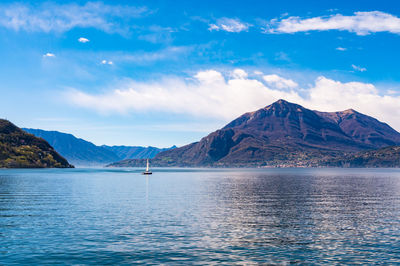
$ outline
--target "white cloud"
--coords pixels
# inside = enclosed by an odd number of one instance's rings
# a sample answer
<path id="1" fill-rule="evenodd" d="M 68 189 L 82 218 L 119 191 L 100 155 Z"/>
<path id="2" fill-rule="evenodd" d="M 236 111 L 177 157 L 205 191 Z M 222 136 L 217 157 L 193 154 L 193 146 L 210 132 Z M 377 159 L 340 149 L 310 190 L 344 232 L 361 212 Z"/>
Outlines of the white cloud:
<path id="1" fill-rule="evenodd" d="M 248 73 L 242 69 L 235 69 L 232 73 L 232 75 L 231 76 L 236 79 L 246 79 L 248 77 Z"/>
<path id="2" fill-rule="evenodd" d="M 300 104 L 311 109 L 323 111 L 338 111 L 352 108 L 358 111 L 377 118 L 400 130 L 400 95 L 381 95 L 378 89 L 372 84 L 357 82 L 350 82 L 344 83 L 321 76 L 316 79 L 314 84 L 309 87 L 293 89 L 282 88 L 279 82 L 268 85 L 257 79 L 247 77 L 243 75 L 235 76 L 234 72 L 244 74 L 244 70 L 237 70 L 224 76 L 221 72 L 214 70 L 205 70 L 197 73 L 192 79 L 173 77 L 167 77 L 157 82 L 141 82 L 131 81 L 119 88 L 115 88 L 107 92 L 98 94 L 92 94 L 77 90 L 67 91 L 66 97 L 72 104 L 104 113 L 121 113 L 153 111 L 158 112 L 166 112 L 222 119 L 227 122 L 246 112 L 259 109 L 279 99 L 283 99 Z M 276 75 L 278 81 L 285 80 Z M 294 83 L 289 82 L 293 88 Z"/>
<path id="3" fill-rule="evenodd" d="M 341 51 L 346 51 L 347 49 L 348 48 L 341 47 L 337 47 L 336 50 Z"/>
<path id="4" fill-rule="evenodd" d="M 400 117 L 400 96 L 381 95 L 376 87 L 372 84 L 357 82 L 352 82 L 344 83 L 332 80 L 325 77 L 320 77 L 315 81 L 315 86 L 309 89 L 309 98 L 305 99 L 304 104 L 309 107 L 317 110 L 328 111 L 337 111 L 352 108 L 360 112 L 374 117 L 387 123 L 398 130 L 400 130 L 400 120 L 397 118 Z"/>
<path id="5" fill-rule="evenodd" d="M 106 60 L 102 60 L 101 63 L 101 64 L 106 65 L 104 64 L 113 65 L 113 62 L 111 61 Z"/>
<path id="6" fill-rule="evenodd" d="M 249 24 L 241 22 L 239 19 L 225 18 L 221 18 L 217 20 L 215 24 L 211 24 L 209 25 L 209 29 L 210 31 L 217 30 L 217 31 L 221 30 L 229 32 L 236 32 L 247 31 L 250 26 Z"/>
<path id="7" fill-rule="evenodd" d="M 275 74 L 270 74 L 272 75 L 264 75 L 263 78 L 265 82 L 269 85 L 277 88 L 280 89 L 290 88 L 291 89 L 298 87 L 298 84 L 292 80 L 283 78 Z"/>
<path id="8" fill-rule="evenodd" d="M 86 38 L 82 37 L 81 36 L 78 40 L 78 42 L 85 43 L 89 42 L 90 40 Z"/>
<path id="9" fill-rule="evenodd" d="M 44 57 L 55 57 L 55 54 L 51 53 L 47 53 L 42 56 Z"/>
<path id="10" fill-rule="evenodd" d="M 353 69 L 360 72 L 364 72 L 368 70 L 367 69 L 363 67 L 361 67 L 353 64 L 351 65 Z"/>
<path id="11" fill-rule="evenodd" d="M 225 82 L 225 80 L 222 74 L 222 73 L 219 72 L 214 70 L 205 70 L 207 71 L 202 71 L 197 73 L 194 77 L 195 78 L 201 83 L 204 84 L 208 84 L 212 85 L 219 84 L 224 84 Z"/>
<path id="12" fill-rule="evenodd" d="M 296 102 L 302 99 L 294 92 L 285 92 L 268 88 L 261 81 L 246 78 L 247 74 L 244 70 L 237 69 L 226 77 L 221 72 L 214 70 L 208 70 L 199 72 L 191 79 L 168 77 L 158 82 L 151 82 L 147 83 L 131 81 L 126 87 L 115 89 L 107 93 L 95 95 L 76 90 L 68 92 L 68 98 L 73 104 L 95 110 L 104 113 L 116 112 L 121 113 L 144 111 L 157 111 L 177 113 L 199 116 L 205 116 L 230 119 L 243 113 L 263 106 L 273 99 L 285 98 Z"/>
<path id="13" fill-rule="evenodd" d="M 352 16 L 347 16 L 339 14 L 324 17 L 302 18 L 293 16 L 286 19 L 279 20 L 275 19 L 271 21 L 269 28 L 265 30 L 265 32 L 274 33 L 291 33 L 313 31 L 319 31 L 336 30 L 354 32 L 358 35 L 366 35 L 377 32 L 388 32 L 398 34 L 400 34 L 400 18 L 397 17 L 390 14 L 378 11 L 372 11 L 370 12 L 355 12 Z"/>
<path id="14" fill-rule="evenodd" d="M 77 27 L 84 28 L 95 28 L 110 33 L 116 33 L 125 34 L 129 29 L 123 23 L 124 20 L 139 17 L 149 12 L 147 8 L 143 7 L 138 7 L 115 5 L 109 5 L 98 2 L 87 2 L 83 6 L 75 3 L 59 4 L 48 2 L 36 5 L 25 4 L 21 3 L 3 4 L 0 5 L 0 26 L 17 31 L 21 30 L 31 32 L 65 32 Z"/>

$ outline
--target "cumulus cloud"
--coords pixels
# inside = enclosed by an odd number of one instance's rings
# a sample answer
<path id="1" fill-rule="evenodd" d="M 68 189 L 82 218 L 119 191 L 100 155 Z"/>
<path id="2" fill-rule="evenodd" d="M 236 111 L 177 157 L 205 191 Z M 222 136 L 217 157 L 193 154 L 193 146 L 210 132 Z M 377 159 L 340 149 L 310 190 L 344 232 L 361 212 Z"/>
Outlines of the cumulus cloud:
<path id="1" fill-rule="evenodd" d="M 132 81 L 124 87 L 112 90 L 103 94 L 90 94 L 76 90 L 68 92 L 67 98 L 74 104 L 79 106 L 97 110 L 103 113 L 117 112 L 122 113 L 142 111 L 157 111 L 178 113 L 199 116 L 205 116 L 229 119 L 246 112 L 262 106 L 274 99 L 284 98 L 298 102 L 301 98 L 294 92 L 286 92 L 273 89 L 267 87 L 261 81 L 253 79 L 246 78 L 247 74 L 244 70 L 237 69 L 225 77 L 221 72 L 214 70 L 201 71 L 194 75 L 192 79 L 179 78 L 175 77 L 168 77 L 158 82 L 140 82 Z"/>
<path id="2" fill-rule="evenodd" d="M 304 104 L 311 108 L 324 111 L 337 111 L 352 108 L 360 112 L 374 117 L 380 120 L 388 123 L 393 127 L 400 131 L 400 121 L 398 118 L 400 115 L 400 96 L 390 95 L 384 95 L 380 94 L 378 89 L 372 84 L 357 82 L 352 82 L 344 83 L 326 78 L 327 77 L 319 77 L 315 82 L 315 86 L 309 89 L 308 94 L 308 98 L 304 99 Z"/>
<path id="3" fill-rule="evenodd" d="M 314 31 L 321 31 L 336 30 L 353 32 L 359 35 L 366 35 L 377 32 L 388 32 L 396 34 L 400 34 L 400 18 L 390 14 L 378 11 L 372 11 L 370 12 L 355 12 L 352 16 L 347 16 L 339 14 L 324 17 L 302 18 L 293 16 L 285 19 L 279 20 L 276 19 L 272 20 L 269 26 L 265 31 L 269 33 L 290 33 Z"/>
<path id="4" fill-rule="evenodd" d="M 232 73 L 232 77 L 238 79 L 246 79 L 248 77 L 248 73 L 242 69 L 235 69 Z"/>
<path id="5" fill-rule="evenodd" d="M 347 49 L 348 48 L 341 47 L 337 47 L 336 50 L 341 51 L 346 51 Z"/>
<path id="6" fill-rule="evenodd" d="M 82 37 L 81 36 L 78 40 L 78 42 L 85 43 L 89 42 L 90 40 L 86 38 Z"/>
<path id="7" fill-rule="evenodd" d="M 209 26 L 209 30 L 211 31 L 215 30 L 217 31 L 221 30 L 229 32 L 236 32 L 247 31 L 250 26 L 249 24 L 241 22 L 239 19 L 227 18 L 221 18 L 217 20 L 215 24 L 210 24 Z"/>
<path id="8" fill-rule="evenodd" d="M 66 99 L 73 104 L 82 107 L 95 110 L 102 113 L 122 113 L 151 111 L 166 112 L 222 119 L 227 122 L 246 112 L 252 111 L 263 107 L 279 99 L 283 99 L 300 104 L 311 109 L 323 111 L 338 111 L 353 108 L 361 112 L 376 117 L 400 130 L 400 95 L 382 95 L 373 84 L 358 82 L 350 82 L 344 83 L 321 76 L 316 79 L 313 85 L 305 88 L 292 89 L 298 84 L 293 81 L 286 84 L 288 80 L 276 75 L 266 75 L 268 82 L 264 79 L 250 78 L 244 70 L 237 69 L 230 73 L 224 74 L 215 70 L 200 71 L 191 78 L 167 77 L 157 82 L 138 82 L 133 80 L 118 88 L 99 94 L 94 94 L 76 90 L 66 91 Z M 281 81 L 285 81 L 286 88 L 282 87 Z"/>
<path id="9" fill-rule="evenodd" d="M 363 72 L 367 71 L 367 69 L 363 67 L 361 67 L 353 64 L 351 65 L 354 70 L 356 71 Z"/>
<path id="10" fill-rule="evenodd" d="M 122 21 L 142 16 L 150 12 L 146 7 L 138 7 L 115 5 L 108 5 L 101 2 L 87 2 L 83 6 L 75 3 L 59 4 L 48 2 L 36 5 L 31 5 L 22 3 L 0 4 L 0 26 L 17 31 L 40 32 L 65 32 L 77 27 L 84 28 L 95 28 L 110 33 L 118 33 L 123 34 L 128 30 Z"/>
<path id="11" fill-rule="evenodd" d="M 44 57 L 55 57 L 55 54 L 51 53 L 47 53 L 42 56 Z"/>
<path id="12" fill-rule="evenodd" d="M 263 78 L 265 82 L 269 85 L 270 85 L 279 89 L 283 89 L 288 88 L 292 89 L 298 87 L 298 84 L 292 80 L 283 78 L 275 74 L 270 74 L 272 75 L 264 75 Z"/>

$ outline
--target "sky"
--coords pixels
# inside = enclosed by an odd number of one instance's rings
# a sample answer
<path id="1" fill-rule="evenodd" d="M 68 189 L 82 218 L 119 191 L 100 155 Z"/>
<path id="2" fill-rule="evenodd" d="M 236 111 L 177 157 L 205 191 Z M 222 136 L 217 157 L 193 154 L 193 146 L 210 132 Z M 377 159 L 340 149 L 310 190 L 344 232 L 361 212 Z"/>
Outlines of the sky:
<path id="1" fill-rule="evenodd" d="M 166 147 L 184 145 L 198 140 L 209 133 L 222 127 L 243 113 L 258 110 L 282 98 L 308 108 L 321 111 L 339 111 L 351 108 L 374 117 L 400 131 L 400 3 L 396 1 L 260 1 L 208 1 L 84 1 L 3 1 L 0 6 L 0 117 L 8 119 L 18 126 L 66 132 L 99 145 L 132 145 Z"/>

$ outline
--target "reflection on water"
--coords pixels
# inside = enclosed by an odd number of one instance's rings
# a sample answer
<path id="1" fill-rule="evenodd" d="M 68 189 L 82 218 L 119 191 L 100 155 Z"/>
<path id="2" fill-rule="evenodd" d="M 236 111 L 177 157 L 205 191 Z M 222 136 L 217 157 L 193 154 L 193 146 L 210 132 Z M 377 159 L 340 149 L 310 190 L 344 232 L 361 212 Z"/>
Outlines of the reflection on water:
<path id="1" fill-rule="evenodd" d="M 130 169 L 66 169 L 62 170 L 0 170 L 0 263 L 63 263 L 67 264 L 144 263 L 202 264 L 209 263 L 241 264 L 272 263 L 371 263 L 400 263 L 400 215 L 400 170 L 314 169 L 275 169 L 263 170 L 239 169 L 231 170 L 159 169 L 150 177 L 140 176 L 140 170 Z"/>

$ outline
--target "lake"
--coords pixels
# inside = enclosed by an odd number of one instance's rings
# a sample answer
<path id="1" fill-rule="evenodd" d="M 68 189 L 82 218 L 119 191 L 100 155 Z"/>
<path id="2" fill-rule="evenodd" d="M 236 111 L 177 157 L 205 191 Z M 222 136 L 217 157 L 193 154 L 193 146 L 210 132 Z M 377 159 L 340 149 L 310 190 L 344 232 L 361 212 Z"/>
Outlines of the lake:
<path id="1" fill-rule="evenodd" d="M 24 170 L 0 170 L 0 264 L 151 264 L 257 264 L 262 263 L 285 264 L 293 263 L 306 264 L 391 264 L 400 263 L 400 169 L 153 169 L 154 175 L 146 177 L 140 174 L 141 169 L 28 169 Z"/>

